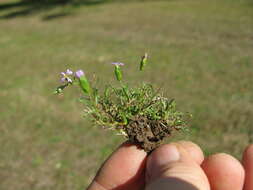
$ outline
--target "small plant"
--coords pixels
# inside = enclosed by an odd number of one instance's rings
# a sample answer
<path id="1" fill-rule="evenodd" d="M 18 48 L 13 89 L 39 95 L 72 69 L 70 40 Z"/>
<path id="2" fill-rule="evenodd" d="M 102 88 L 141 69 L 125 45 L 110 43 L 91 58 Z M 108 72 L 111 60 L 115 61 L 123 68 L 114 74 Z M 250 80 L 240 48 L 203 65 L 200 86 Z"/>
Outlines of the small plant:
<path id="1" fill-rule="evenodd" d="M 114 67 L 114 73 L 116 80 L 120 83 L 116 87 L 109 85 L 101 92 L 96 87 L 92 86 L 82 70 L 75 71 L 75 73 L 68 69 L 66 72 L 62 72 L 61 77 L 62 85 L 56 88 L 55 93 L 57 94 L 62 93 L 65 88 L 71 85 L 77 85 L 83 91 L 83 96 L 80 100 L 85 105 L 84 115 L 92 119 L 93 123 L 106 129 L 109 129 L 117 131 L 132 142 L 140 145 L 146 152 L 150 152 L 156 148 L 162 141 L 165 137 L 169 137 L 173 131 L 177 131 L 182 129 L 186 129 L 185 117 L 190 115 L 176 110 L 176 105 L 174 99 L 170 99 L 163 97 L 158 90 L 154 89 L 152 85 L 143 83 L 136 87 L 130 87 L 125 83 L 122 82 L 122 71 L 123 63 L 111 63 Z M 142 72 L 148 61 L 148 56 L 146 53 L 140 61 L 139 70 Z"/>

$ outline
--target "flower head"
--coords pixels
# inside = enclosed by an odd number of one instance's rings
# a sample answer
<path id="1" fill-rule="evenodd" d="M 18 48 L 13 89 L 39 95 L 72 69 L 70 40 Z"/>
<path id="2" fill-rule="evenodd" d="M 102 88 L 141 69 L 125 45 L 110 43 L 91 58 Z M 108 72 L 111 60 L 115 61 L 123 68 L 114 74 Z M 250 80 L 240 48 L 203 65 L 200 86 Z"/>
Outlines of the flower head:
<path id="1" fill-rule="evenodd" d="M 80 86 L 83 91 L 86 95 L 89 94 L 89 96 L 91 92 L 91 88 L 89 82 L 86 77 L 83 71 L 84 70 L 79 70 L 75 72 L 75 76 L 78 80 Z"/>
<path id="2" fill-rule="evenodd" d="M 114 73 L 117 80 L 120 81 L 122 80 L 122 72 L 120 66 L 123 66 L 124 64 L 125 63 L 116 62 L 111 63 L 115 66 L 114 69 Z"/>
<path id="3" fill-rule="evenodd" d="M 75 77 L 79 78 L 80 80 L 80 77 L 84 76 L 84 74 L 83 70 L 79 70 L 75 72 Z"/>
<path id="4" fill-rule="evenodd" d="M 71 78 L 68 76 L 73 74 L 74 73 L 70 70 L 68 68 L 66 72 L 61 72 L 61 77 L 62 75 L 61 82 L 73 83 L 71 82 L 73 82 Z"/>
<path id="5" fill-rule="evenodd" d="M 117 62 L 113 62 L 112 64 L 116 66 L 123 66 L 124 64 L 125 63 Z"/>

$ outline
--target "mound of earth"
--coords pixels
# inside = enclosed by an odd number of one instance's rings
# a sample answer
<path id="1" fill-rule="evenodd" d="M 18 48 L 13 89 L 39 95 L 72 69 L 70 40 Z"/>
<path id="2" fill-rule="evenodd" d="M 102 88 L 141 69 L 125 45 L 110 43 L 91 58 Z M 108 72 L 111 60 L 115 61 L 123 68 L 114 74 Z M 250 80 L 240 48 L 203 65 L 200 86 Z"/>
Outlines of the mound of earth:
<path id="1" fill-rule="evenodd" d="M 163 121 L 155 120 L 150 120 L 144 117 L 140 117 L 130 121 L 128 125 L 125 127 L 125 131 L 127 134 L 130 141 L 136 144 L 139 144 L 141 148 L 143 148 L 146 152 L 150 153 L 151 152 L 157 147 L 161 144 L 164 139 L 165 138 L 170 136 L 172 132 L 172 128 L 168 126 L 165 125 Z"/>

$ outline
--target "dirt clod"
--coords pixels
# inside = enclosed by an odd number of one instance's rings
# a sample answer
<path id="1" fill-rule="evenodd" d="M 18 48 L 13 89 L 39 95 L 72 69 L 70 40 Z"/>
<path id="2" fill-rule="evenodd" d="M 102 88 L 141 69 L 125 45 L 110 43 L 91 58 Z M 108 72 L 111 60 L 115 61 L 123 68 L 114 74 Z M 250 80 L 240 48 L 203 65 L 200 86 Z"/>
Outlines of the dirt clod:
<path id="1" fill-rule="evenodd" d="M 171 135 L 172 129 L 163 123 L 163 121 L 155 120 L 150 120 L 144 117 L 141 117 L 137 118 L 133 119 L 135 120 L 131 120 L 125 129 L 130 141 L 134 143 L 141 145 L 139 146 L 149 153 L 152 152 L 155 148 L 159 146 L 164 139 L 165 137 L 169 137 Z"/>

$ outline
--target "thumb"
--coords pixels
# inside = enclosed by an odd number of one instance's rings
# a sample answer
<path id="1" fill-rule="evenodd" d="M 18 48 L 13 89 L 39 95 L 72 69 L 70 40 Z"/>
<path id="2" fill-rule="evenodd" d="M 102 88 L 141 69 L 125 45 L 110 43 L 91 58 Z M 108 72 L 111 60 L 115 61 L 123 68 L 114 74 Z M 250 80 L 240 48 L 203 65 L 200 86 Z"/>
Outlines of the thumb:
<path id="1" fill-rule="evenodd" d="M 147 162 L 146 175 L 146 190 L 166 190 L 170 189 L 177 190 L 210 190 L 209 182 L 204 172 L 200 166 L 186 150 L 183 146 L 175 143 L 176 144 L 171 144 L 163 145 L 157 149 L 153 152 L 151 154 L 148 158 Z"/>

